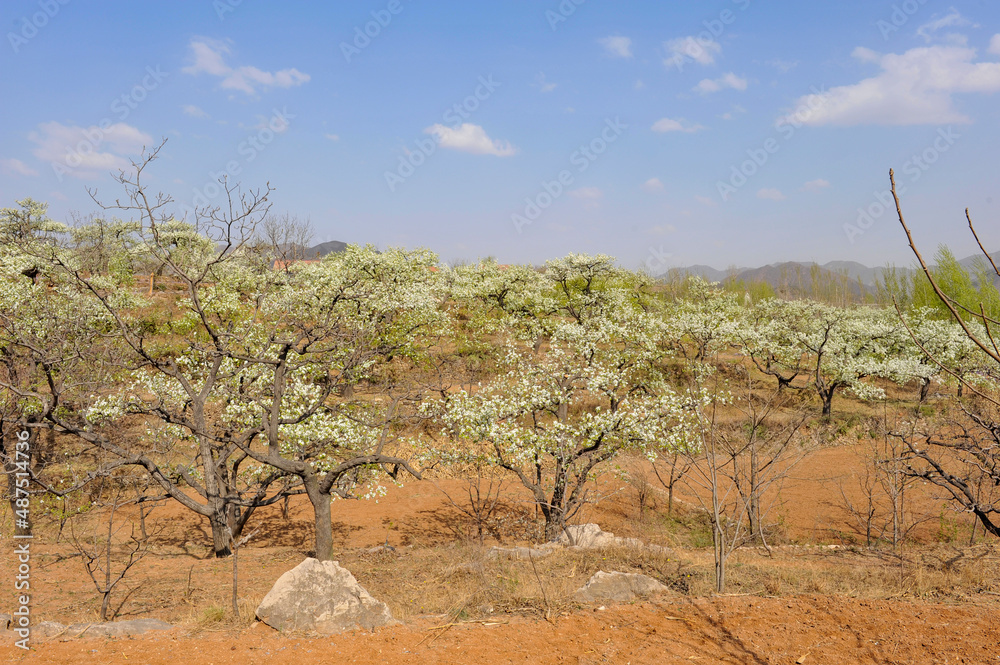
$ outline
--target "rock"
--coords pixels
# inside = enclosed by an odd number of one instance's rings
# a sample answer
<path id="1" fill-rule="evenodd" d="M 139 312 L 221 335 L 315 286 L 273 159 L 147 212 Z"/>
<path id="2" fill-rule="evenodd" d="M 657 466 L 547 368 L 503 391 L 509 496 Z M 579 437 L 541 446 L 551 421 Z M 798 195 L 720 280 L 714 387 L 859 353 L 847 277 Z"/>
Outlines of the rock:
<path id="1" fill-rule="evenodd" d="M 613 533 L 602 531 L 598 525 L 592 523 L 575 526 L 568 526 L 555 542 L 567 546 L 575 546 L 587 549 L 610 547 L 618 544 L 619 539 L 615 537 Z"/>
<path id="2" fill-rule="evenodd" d="M 32 635 L 47 638 L 58 636 L 71 638 L 84 637 L 122 637 L 140 635 L 153 630 L 166 630 L 173 629 L 172 625 L 158 619 L 145 618 L 140 619 L 100 623 L 79 623 L 66 626 L 60 623 L 44 621 L 32 627 Z"/>
<path id="3" fill-rule="evenodd" d="M 392 546 L 387 544 L 383 544 L 367 549 L 365 553 L 372 555 L 388 554 L 396 552 L 396 548 Z"/>
<path id="4" fill-rule="evenodd" d="M 613 533 L 602 531 L 598 525 L 593 523 L 575 526 L 568 526 L 554 543 L 571 548 L 576 547 L 583 549 L 597 549 L 615 546 L 620 547 L 629 547 L 664 554 L 671 554 L 671 549 L 664 547 L 645 543 L 639 539 L 616 537 Z"/>
<path id="5" fill-rule="evenodd" d="M 667 587 L 651 577 L 639 574 L 599 571 L 593 575 L 586 585 L 579 589 L 574 595 L 574 599 L 581 602 L 608 601 L 627 602 L 639 597 L 669 591 Z"/>
<path id="6" fill-rule="evenodd" d="M 280 631 L 312 631 L 327 635 L 339 633 L 359 626 L 368 630 L 396 623 L 386 605 L 375 599 L 359 584 L 351 573 L 333 561 L 321 562 L 313 558 L 309 558 L 281 576 L 257 608 L 256 615 L 263 622 Z"/>
<path id="7" fill-rule="evenodd" d="M 487 558 L 493 559 L 502 558 L 525 560 L 541 558 L 552 554 L 553 550 L 549 548 L 536 548 L 522 547 L 506 548 L 492 547 L 487 553 Z"/>
<path id="8" fill-rule="evenodd" d="M 38 637 L 47 638 L 52 637 L 65 631 L 66 626 L 60 623 L 48 621 L 43 621 L 31 627 L 31 633 L 32 637 Z"/>
<path id="9" fill-rule="evenodd" d="M 68 627 L 65 634 L 74 637 L 93 637 L 97 636 L 112 637 L 120 637 L 138 635 L 155 630 L 171 630 L 172 625 L 158 619 L 145 618 L 143 619 L 87 624 L 73 624 Z"/>

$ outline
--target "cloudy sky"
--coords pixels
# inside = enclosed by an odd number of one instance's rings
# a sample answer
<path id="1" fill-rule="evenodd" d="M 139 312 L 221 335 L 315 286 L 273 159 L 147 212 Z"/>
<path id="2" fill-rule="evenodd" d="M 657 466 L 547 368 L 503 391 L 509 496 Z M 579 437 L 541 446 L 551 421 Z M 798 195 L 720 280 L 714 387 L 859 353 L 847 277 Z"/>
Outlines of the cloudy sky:
<path id="1" fill-rule="evenodd" d="M 0 207 L 27 196 L 46 201 L 57 220 L 96 211 L 88 187 L 106 201 L 121 194 L 109 175 L 166 138 L 161 157 L 148 173 L 149 187 L 174 197 L 176 214 L 219 203 L 219 176 L 247 187 L 274 186 L 274 209 L 312 220 L 317 239 L 432 248 L 448 261 L 493 255 L 506 262 L 538 262 L 573 251 L 614 254 L 627 267 L 760 265 L 783 260 L 855 260 L 871 265 L 910 262 L 895 215 L 886 211 L 889 167 L 895 168 L 908 218 L 927 251 L 946 241 L 962 256 L 974 250 L 962 229 L 968 205 L 991 246 L 1000 248 L 1000 7 L 997 2 L 916 0 L 817 2 L 738 0 L 695 2 L 580 0 L 277 2 L 261 0 L 175 0 L 167 2 L 4 0 L 0 70 L 4 93 L 0 155 Z"/>

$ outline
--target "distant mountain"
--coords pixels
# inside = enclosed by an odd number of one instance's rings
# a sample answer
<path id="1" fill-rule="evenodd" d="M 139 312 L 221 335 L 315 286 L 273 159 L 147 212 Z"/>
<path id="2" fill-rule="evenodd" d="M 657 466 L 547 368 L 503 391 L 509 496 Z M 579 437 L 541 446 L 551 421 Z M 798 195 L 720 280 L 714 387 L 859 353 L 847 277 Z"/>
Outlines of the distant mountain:
<path id="1" fill-rule="evenodd" d="M 660 276 L 663 280 L 685 275 L 699 276 L 713 282 L 722 282 L 730 278 L 748 283 L 767 283 L 777 292 L 792 295 L 809 295 L 822 288 L 827 288 L 833 285 L 841 285 L 857 296 L 863 289 L 873 291 L 884 267 L 871 268 L 854 261 L 832 261 L 821 265 L 814 263 L 790 262 L 777 263 L 756 268 L 735 268 L 720 270 L 704 265 L 674 268 Z M 981 254 L 968 257 L 960 261 L 960 265 L 971 271 L 978 261 L 986 260 Z M 908 278 L 915 270 L 911 267 L 897 267 L 897 273 Z M 1000 266 L 1000 251 L 992 255 L 995 261 Z M 1000 278 L 995 278 L 994 283 L 1000 286 Z M 814 286 L 814 277 L 819 283 Z"/>
<path id="2" fill-rule="evenodd" d="M 340 241 L 328 241 L 314 246 L 307 249 L 304 254 L 305 258 L 309 259 L 316 258 L 320 258 L 332 253 L 338 253 L 344 251 L 348 244 Z"/>

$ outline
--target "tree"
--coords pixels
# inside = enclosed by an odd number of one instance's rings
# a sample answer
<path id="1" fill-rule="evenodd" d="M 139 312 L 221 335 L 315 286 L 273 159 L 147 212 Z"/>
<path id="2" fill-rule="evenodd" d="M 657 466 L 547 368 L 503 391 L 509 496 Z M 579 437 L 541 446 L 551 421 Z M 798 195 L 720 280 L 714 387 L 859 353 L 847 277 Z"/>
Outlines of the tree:
<path id="1" fill-rule="evenodd" d="M 755 538 L 768 548 L 765 521 L 774 503 L 765 501 L 765 493 L 784 479 L 791 468 L 803 458 L 808 449 L 799 434 L 806 415 L 799 413 L 784 413 L 788 394 L 778 389 L 760 391 L 749 371 L 744 367 L 737 368 L 738 382 L 732 390 L 710 364 L 693 360 L 689 367 L 689 400 L 695 422 L 695 441 L 684 448 L 692 463 L 685 478 L 706 511 L 712 528 L 716 591 L 721 593 L 725 590 L 728 559 L 736 548 Z M 735 420 L 725 421 L 722 411 L 725 405 L 739 413 Z"/>
<path id="2" fill-rule="evenodd" d="M 149 197 L 144 184 L 144 171 L 157 155 L 159 147 L 135 164 L 135 173 L 117 176 L 127 195 L 108 208 L 138 217 L 123 223 L 136 229 L 129 241 L 107 244 L 101 251 L 136 251 L 169 268 L 183 283 L 187 293 L 174 304 L 144 300 L 131 291 L 127 272 L 95 273 L 85 269 L 80 255 L 65 248 L 42 247 L 33 254 L 65 287 L 41 293 L 37 301 L 59 316 L 41 313 L 31 319 L 52 329 L 51 337 L 36 343 L 22 338 L 21 348 L 28 349 L 46 384 L 29 395 L 44 405 L 45 418 L 56 431 L 75 437 L 113 460 L 110 464 L 142 466 L 166 494 L 210 521 L 216 556 L 228 555 L 230 534 L 238 534 L 255 508 L 278 499 L 268 495 L 268 488 L 284 474 L 252 467 L 233 439 L 239 434 L 213 427 L 213 411 L 232 387 L 226 372 L 239 365 L 239 341 L 232 323 L 217 316 L 229 307 L 244 325 L 252 325 L 251 310 L 239 307 L 239 292 L 218 288 L 216 280 L 241 271 L 229 267 L 244 260 L 246 241 L 267 206 L 267 193 L 252 192 L 244 196 L 226 184 L 229 210 L 204 210 L 202 223 L 215 237 L 201 236 L 189 225 L 175 220 L 163 210 L 172 202 L 165 196 Z M 101 383 L 85 390 L 85 379 L 73 386 L 62 379 L 80 365 L 106 369 Z M 143 440 L 123 440 L 118 434 L 141 422 L 148 427 Z M 175 319 L 169 307 L 179 307 L 186 314 Z"/>
<path id="3" fill-rule="evenodd" d="M 881 398 L 883 390 L 870 382 L 871 378 L 884 378 L 899 383 L 905 383 L 920 374 L 919 362 L 900 353 L 905 343 L 904 332 L 896 317 L 884 310 L 868 306 L 839 308 L 808 301 L 769 301 L 754 308 L 750 324 L 741 326 L 737 334 L 743 351 L 761 371 L 777 378 L 779 386 L 815 391 L 821 402 L 823 416 L 831 416 L 834 396 L 841 390 L 849 390 L 862 399 Z M 793 383 L 799 376 L 807 378 L 804 386 Z"/>
<path id="4" fill-rule="evenodd" d="M 394 250 L 383 252 L 351 246 L 317 264 L 299 266 L 282 273 L 281 288 L 259 293 L 252 325 L 241 333 L 239 385 L 227 393 L 228 429 L 240 433 L 233 441 L 251 459 L 286 476 L 296 477 L 314 509 L 316 533 L 316 558 L 328 561 L 332 556 L 331 499 L 352 497 L 354 488 L 374 480 L 382 469 L 395 478 L 401 471 L 420 476 L 407 459 L 392 453 L 418 400 L 405 380 L 381 376 L 408 361 L 418 363 L 441 322 L 431 269 L 438 259 L 431 252 Z M 377 482 L 367 495 L 378 492 Z"/>
<path id="5" fill-rule="evenodd" d="M 108 365 L 102 362 L 86 362 L 82 350 L 103 348 L 99 336 L 106 326 L 99 310 L 85 301 L 78 290 L 40 257 L 58 249 L 58 235 L 64 228 L 45 217 L 45 206 L 29 199 L 21 202 L 22 210 L 6 209 L 0 212 L 0 343 L 0 452 L 7 481 L 7 496 L 12 508 L 16 508 L 19 492 L 37 493 L 41 487 L 39 477 L 43 460 L 39 454 L 40 434 L 46 430 L 48 418 L 54 409 L 62 407 L 59 397 L 93 390 L 107 377 Z M 31 482 L 26 486 L 18 481 L 18 473 L 29 473 Z M 26 535 L 29 527 L 16 523 L 15 533 Z M 27 450 L 18 451 L 18 444 L 26 444 Z M 84 482 L 97 474 L 96 469 Z"/>
<path id="6" fill-rule="evenodd" d="M 734 329 L 742 314 L 738 295 L 733 292 L 727 292 L 699 277 L 689 277 L 686 284 L 685 295 L 672 303 L 664 314 L 667 333 L 681 357 L 699 361 L 713 354 L 717 348 L 722 349 L 732 343 Z"/>
<path id="7" fill-rule="evenodd" d="M 1000 377 L 1000 352 L 996 344 L 998 320 L 987 311 L 986 301 L 996 298 L 992 277 L 1000 277 L 1000 271 L 980 240 L 968 209 L 965 216 L 971 233 L 992 269 L 992 275 L 983 274 L 982 285 L 986 297 L 976 305 L 962 299 L 963 293 L 950 293 L 922 256 L 905 221 L 895 186 L 894 173 L 890 170 L 890 182 L 899 220 L 912 251 L 931 290 L 969 341 L 989 359 L 980 381 L 974 381 L 951 366 L 947 358 L 939 358 L 930 350 L 922 349 L 947 373 L 959 381 L 971 394 L 956 403 L 963 417 L 950 423 L 948 427 L 929 428 L 923 423 L 914 422 L 910 428 L 893 434 L 908 448 L 911 465 L 908 472 L 946 490 L 958 506 L 975 516 L 989 533 L 1000 538 L 1000 506 L 995 495 L 982 493 L 979 489 L 985 484 L 1000 486 L 1000 400 L 996 395 L 996 387 Z M 913 340 L 919 345 L 919 339 L 914 335 Z"/>
<path id="8" fill-rule="evenodd" d="M 111 609 L 111 598 L 117 587 L 123 582 L 130 572 L 149 552 L 152 537 L 161 529 L 148 529 L 147 520 L 155 506 L 146 504 L 145 488 L 139 484 L 120 477 L 103 477 L 97 492 L 100 498 L 85 514 L 87 519 L 92 519 L 99 508 L 107 511 L 103 521 L 97 520 L 89 534 L 78 534 L 75 522 L 80 520 L 80 516 L 70 521 L 72 542 L 81 558 L 85 571 L 101 597 L 100 617 L 102 621 L 115 620 L 135 588 L 125 594 L 115 607 Z M 130 518 L 122 520 L 120 515 L 133 503 L 138 511 L 138 523 Z"/>
<path id="9" fill-rule="evenodd" d="M 634 289 L 604 259 L 575 256 L 550 263 L 545 278 L 555 285 L 555 313 L 541 318 L 532 314 L 525 326 L 520 319 L 505 318 L 508 324 L 497 344 L 502 371 L 494 380 L 440 400 L 437 405 L 449 441 L 434 451 L 448 460 L 485 462 L 513 473 L 530 492 L 545 519 L 545 538 L 555 539 L 564 531 L 566 524 L 586 502 L 589 482 L 600 466 L 624 450 L 635 450 L 654 458 L 658 450 L 675 448 L 684 433 L 685 402 L 666 382 L 661 363 L 665 356 L 662 321 L 654 314 L 643 311 Z M 617 274 L 614 282 L 598 282 Z"/>

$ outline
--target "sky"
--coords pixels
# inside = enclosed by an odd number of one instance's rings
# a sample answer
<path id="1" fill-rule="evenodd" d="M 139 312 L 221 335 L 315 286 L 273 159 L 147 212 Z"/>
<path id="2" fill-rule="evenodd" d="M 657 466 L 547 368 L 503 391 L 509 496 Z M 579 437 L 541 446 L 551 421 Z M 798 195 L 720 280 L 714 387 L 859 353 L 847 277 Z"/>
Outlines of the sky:
<path id="1" fill-rule="evenodd" d="M 48 203 L 51 217 L 62 222 L 100 212 L 98 204 L 123 196 L 112 175 L 165 140 L 157 160 L 143 174 L 150 191 L 168 194 L 177 217 L 221 203 L 220 176 L 248 191 L 271 185 L 273 210 L 311 221 L 315 240 L 432 249 L 447 263 L 493 256 L 506 263 L 539 263 L 574 252 L 611 254 L 625 267 L 659 271 L 703 263 L 720 269 L 785 261 L 853 260 L 872 266 L 913 261 L 890 199 L 888 170 L 893 167 L 906 219 L 925 254 L 945 242 L 961 257 L 975 252 L 963 215 L 968 206 L 989 249 L 1000 249 L 1000 104 L 1000 2 L 915 0 L 822 2 L 739 0 L 700 2 L 609 0 L 359 0 L 330 3 L 252 0 L 182 0 L 162 1 L 5 0 L 2 4 L 0 174 L 0 208 L 28 196 Z"/>

